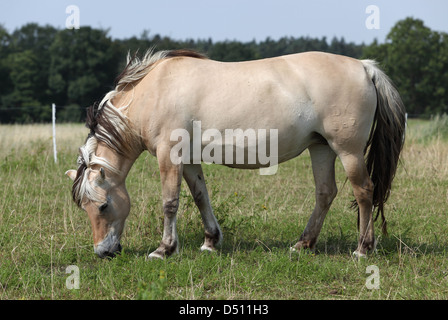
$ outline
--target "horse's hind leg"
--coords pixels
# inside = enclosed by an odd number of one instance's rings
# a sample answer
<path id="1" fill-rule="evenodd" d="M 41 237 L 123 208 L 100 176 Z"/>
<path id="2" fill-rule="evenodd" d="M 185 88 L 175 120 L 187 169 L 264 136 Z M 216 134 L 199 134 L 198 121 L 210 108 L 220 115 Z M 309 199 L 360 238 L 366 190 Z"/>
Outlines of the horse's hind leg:
<path id="1" fill-rule="evenodd" d="M 189 164 L 184 166 L 183 171 L 183 175 L 190 189 L 192 195 L 201 215 L 205 230 L 205 241 L 200 250 L 214 251 L 216 246 L 222 241 L 222 233 L 218 223 L 213 213 L 208 194 L 202 169 L 201 164 Z"/>
<path id="2" fill-rule="evenodd" d="M 318 144 L 317 145 L 313 145 L 308 148 L 311 156 L 313 173 L 316 187 L 315 195 L 316 201 L 315 207 L 305 229 L 302 234 L 298 242 L 294 247 L 294 249 L 310 248 L 313 249 L 316 243 L 326 215 L 337 193 L 337 188 L 335 180 L 335 169 L 334 167 L 336 155 L 328 145 Z"/>
<path id="3" fill-rule="evenodd" d="M 373 215 L 373 194 L 374 186 L 367 171 L 363 154 L 361 151 L 356 154 L 350 154 L 346 153 L 339 156 L 353 188 L 354 195 L 359 209 L 359 239 L 358 246 L 354 254 L 355 256 L 360 257 L 365 256 L 368 251 L 374 249 L 375 245 Z"/>

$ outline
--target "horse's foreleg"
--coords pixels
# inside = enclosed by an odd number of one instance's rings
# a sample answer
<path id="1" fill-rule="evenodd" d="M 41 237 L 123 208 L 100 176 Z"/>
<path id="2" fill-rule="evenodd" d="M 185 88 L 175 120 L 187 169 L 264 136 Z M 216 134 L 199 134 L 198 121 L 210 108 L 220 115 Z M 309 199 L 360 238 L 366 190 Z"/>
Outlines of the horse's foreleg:
<path id="1" fill-rule="evenodd" d="M 320 145 L 313 145 L 308 148 L 311 156 L 313 173 L 316 187 L 315 195 L 316 201 L 315 207 L 305 229 L 302 234 L 298 242 L 293 249 L 298 250 L 304 248 L 309 248 L 313 249 L 316 243 L 326 215 L 337 193 L 337 188 L 335 180 L 335 169 L 334 167 L 336 155 L 328 145 Z"/>
<path id="2" fill-rule="evenodd" d="M 149 255 L 149 258 L 162 258 L 178 251 L 178 240 L 176 226 L 176 217 L 179 204 L 179 195 L 182 176 L 182 164 L 175 165 L 171 161 L 169 155 L 169 149 L 161 147 L 157 151 L 162 187 L 162 194 L 164 218 L 164 227 L 162 240 L 159 247 Z"/>
<path id="3" fill-rule="evenodd" d="M 216 246 L 222 241 L 222 233 L 218 223 L 213 213 L 208 194 L 202 169 L 201 164 L 189 164 L 183 166 L 183 175 L 188 185 L 195 202 L 201 214 L 201 215 L 205 230 L 205 241 L 201 248 L 203 250 L 214 251 Z"/>

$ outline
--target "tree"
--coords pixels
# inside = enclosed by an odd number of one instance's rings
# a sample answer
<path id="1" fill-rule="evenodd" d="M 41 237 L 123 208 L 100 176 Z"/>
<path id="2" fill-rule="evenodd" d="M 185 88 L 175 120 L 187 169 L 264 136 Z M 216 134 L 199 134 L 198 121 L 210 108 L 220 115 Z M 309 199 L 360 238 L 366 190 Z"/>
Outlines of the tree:
<path id="1" fill-rule="evenodd" d="M 10 78 L 11 67 L 9 65 L 7 59 L 10 52 L 10 47 L 11 37 L 5 28 L 0 24 L 0 97 L 9 94 L 13 89 L 13 84 Z M 0 110 L 3 106 L 0 100 Z M 2 115 L 0 113 L 0 118 Z"/>
<path id="2" fill-rule="evenodd" d="M 194 49 L 207 54 L 212 59 L 223 61 L 243 61 L 308 51 L 318 51 L 331 52 L 358 58 L 373 58 L 380 62 L 382 66 L 398 87 L 409 113 L 414 114 L 448 112 L 448 34 L 431 30 L 421 20 L 408 18 L 398 22 L 390 31 L 384 44 L 376 40 L 368 46 L 346 42 L 344 38 L 335 37 L 328 43 L 326 38 L 294 37 L 284 37 L 277 40 L 269 38 L 261 42 L 253 41 L 244 43 L 237 41 L 225 41 L 213 43 L 212 39 L 200 40 L 187 39 L 180 41 L 158 34 L 152 35 L 147 29 L 138 37 L 112 40 L 108 35 L 108 31 L 86 27 L 70 30 L 59 30 L 49 25 L 41 26 L 34 23 L 27 24 L 11 33 L 0 25 L 0 122 L 49 121 L 51 102 L 62 108 L 60 115 L 67 121 L 82 121 L 85 107 L 101 99 L 105 93 L 112 88 L 114 79 L 124 67 L 128 50 L 132 54 L 138 51 L 142 53 L 153 47 L 157 50 L 164 50 L 185 48 Z"/>
<path id="3" fill-rule="evenodd" d="M 112 88 L 113 80 L 117 74 L 117 68 L 119 56 L 118 48 L 107 35 L 107 31 L 95 29 L 88 27 L 83 27 L 79 29 L 65 30 L 58 32 L 50 48 L 49 52 L 51 59 L 49 80 L 48 84 L 54 98 L 54 102 L 59 105 L 76 104 L 84 108 L 101 99 L 104 94 Z"/>
<path id="4" fill-rule="evenodd" d="M 212 59 L 227 62 L 231 62 L 247 60 L 253 60 L 259 58 L 257 52 L 250 47 L 240 42 L 234 41 L 216 42 L 208 53 L 209 57 Z"/>
<path id="5" fill-rule="evenodd" d="M 41 121 L 49 119 L 46 110 L 38 108 L 43 104 L 49 105 L 49 93 L 47 89 L 49 61 L 48 49 L 57 30 L 50 26 L 41 27 L 34 23 L 30 23 L 16 30 L 10 35 L 2 26 L 0 29 L 0 94 L 1 98 L 0 109 L 4 109 L 0 114 L 2 122 L 19 121 Z"/>
<path id="6" fill-rule="evenodd" d="M 425 26 L 422 20 L 411 18 L 407 18 L 398 22 L 389 33 L 384 44 L 380 44 L 376 41 L 364 49 L 363 58 L 373 58 L 381 62 L 387 72 L 398 88 L 408 112 L 412 114 L 425 114 L 448 112 L 447 106 L 448 100 L 448 39 L 447 34 L 436 32 Z"/>
<path id="7" fill-rule="evenodd" d="M 14 31 L 11 36 L 11 54 L 15 54 L 27 51 L 31 51 L 37 61 L 35 80 L 33 98 L 43 104 L 50 105 L 52 101 L 48 87 L 49 67 L 50 69 L 51 58 L 48 52 L 51 45 L 58 30 L 50 25 L 40 26 L 35 23 L 30 23 Z"/>
<path id="8" fill-rule="evenodd" d="M 26 51 L 8 55 L 8 63 L 11 69 L 10 78 L 13 85 L 13 91 L 2 98 L 2 103 L 10 112 L 2 117 L 4 122 L 9 122 L 11 116 L 16 121 L 20 122 L 41 121 L 49 121 L 49 113 L 41 112 L 40 108 L 40 103 L 35 97 L 35 93 L 39 91 L 40 83 L 39 84 L 40 73 L 39 62 L 34 53 L 29 50 L 25 50 Z"/>

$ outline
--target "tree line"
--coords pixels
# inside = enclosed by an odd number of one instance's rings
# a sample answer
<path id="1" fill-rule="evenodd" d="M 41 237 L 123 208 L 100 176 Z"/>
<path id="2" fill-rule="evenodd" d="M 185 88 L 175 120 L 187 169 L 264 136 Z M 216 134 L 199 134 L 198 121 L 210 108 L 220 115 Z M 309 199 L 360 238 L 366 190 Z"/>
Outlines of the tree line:
<path id="1" fill-rule="evenodd" d="M 152 35 L 146 30 L 140 36 L 123 39 L 112 39 L 107 30 L 84 27 L 77 29 L 58 29 L 48 25 L 43 26 L 33 23 L 26 24 L 10 33 L 0 25 L 0 123 L 12 123 L 46 122 L 51 120 L 51 104 L 56 103 L 58 111 L 58 120 L 76 122 L 84 120 L 85 108 L 98 100 L 113 87 L 115 78 L 124 67 L 127 53 L 143 52 L 152 47 L 161 50 L 188 48 L 207 54 L 211 59 L 222 61 L 238 61 L 251 60 L 307 51 L 321 51 L 335 53 L 357 58 L 373 58 L 379 62 L 398 87 L 409 113 L 418 115 L 448 112 L 448 34 L 434 31 L 424 25 L 422 20 L 408 18 L 398 22 L 390 31 L 384 43 L 379 43 L 375 40 L 369 45 L 346 42 L 344 38 L 334 38 L 329 41 L 325 38 L 296 37 L 285 37 L 275 40 L 270 38 L 257 42 L 221 41 L 215 42 L 211 39 L 197 39 L 177 40 L 157 34 Z"/>

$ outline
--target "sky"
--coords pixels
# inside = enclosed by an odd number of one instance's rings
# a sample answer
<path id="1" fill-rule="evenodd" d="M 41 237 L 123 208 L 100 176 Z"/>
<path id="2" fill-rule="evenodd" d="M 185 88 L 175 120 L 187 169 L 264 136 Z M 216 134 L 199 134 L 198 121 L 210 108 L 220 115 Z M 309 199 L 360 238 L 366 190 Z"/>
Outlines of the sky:
<path id="1" fill-rule="evenodd" d="M 68 6 L 74 5 L 78 8 L 80 26 L 89 26 L 96 28 L 109 29 L 109 36 L 121 39 L 142 35 L 143 30 L 149 30 L 149 36 L 157 34 L 170 37 L 176 40 L 197 39 L 210 39 L 214 41 L 233 40 L 245 42 L 254 40 L 262 41 L 269 37 L 275 40 L 285 36 L 321 38 L 325 36 L 329 42 L 334 37 L 343 38 L 348 42 L 369 44 L 376 38 L 379 42 L 383 42 L 391 28 L 397 21 L 409 17 L 421 19 L 432 30 L 448 32 L 448 0 L 273 0 L 170 0 L 166 1 L 140 0 L 22 0 L 0 0 L 0 23 L 10 32 L 30 22 L 35 22 L 41 25 L 49 24 L 59 28 L 65 28 L 67 20 L 73 24 L 74 11 L 65 12 Z M 371 5 L 375 6 L 375 10 L 366 10 Z"/>

